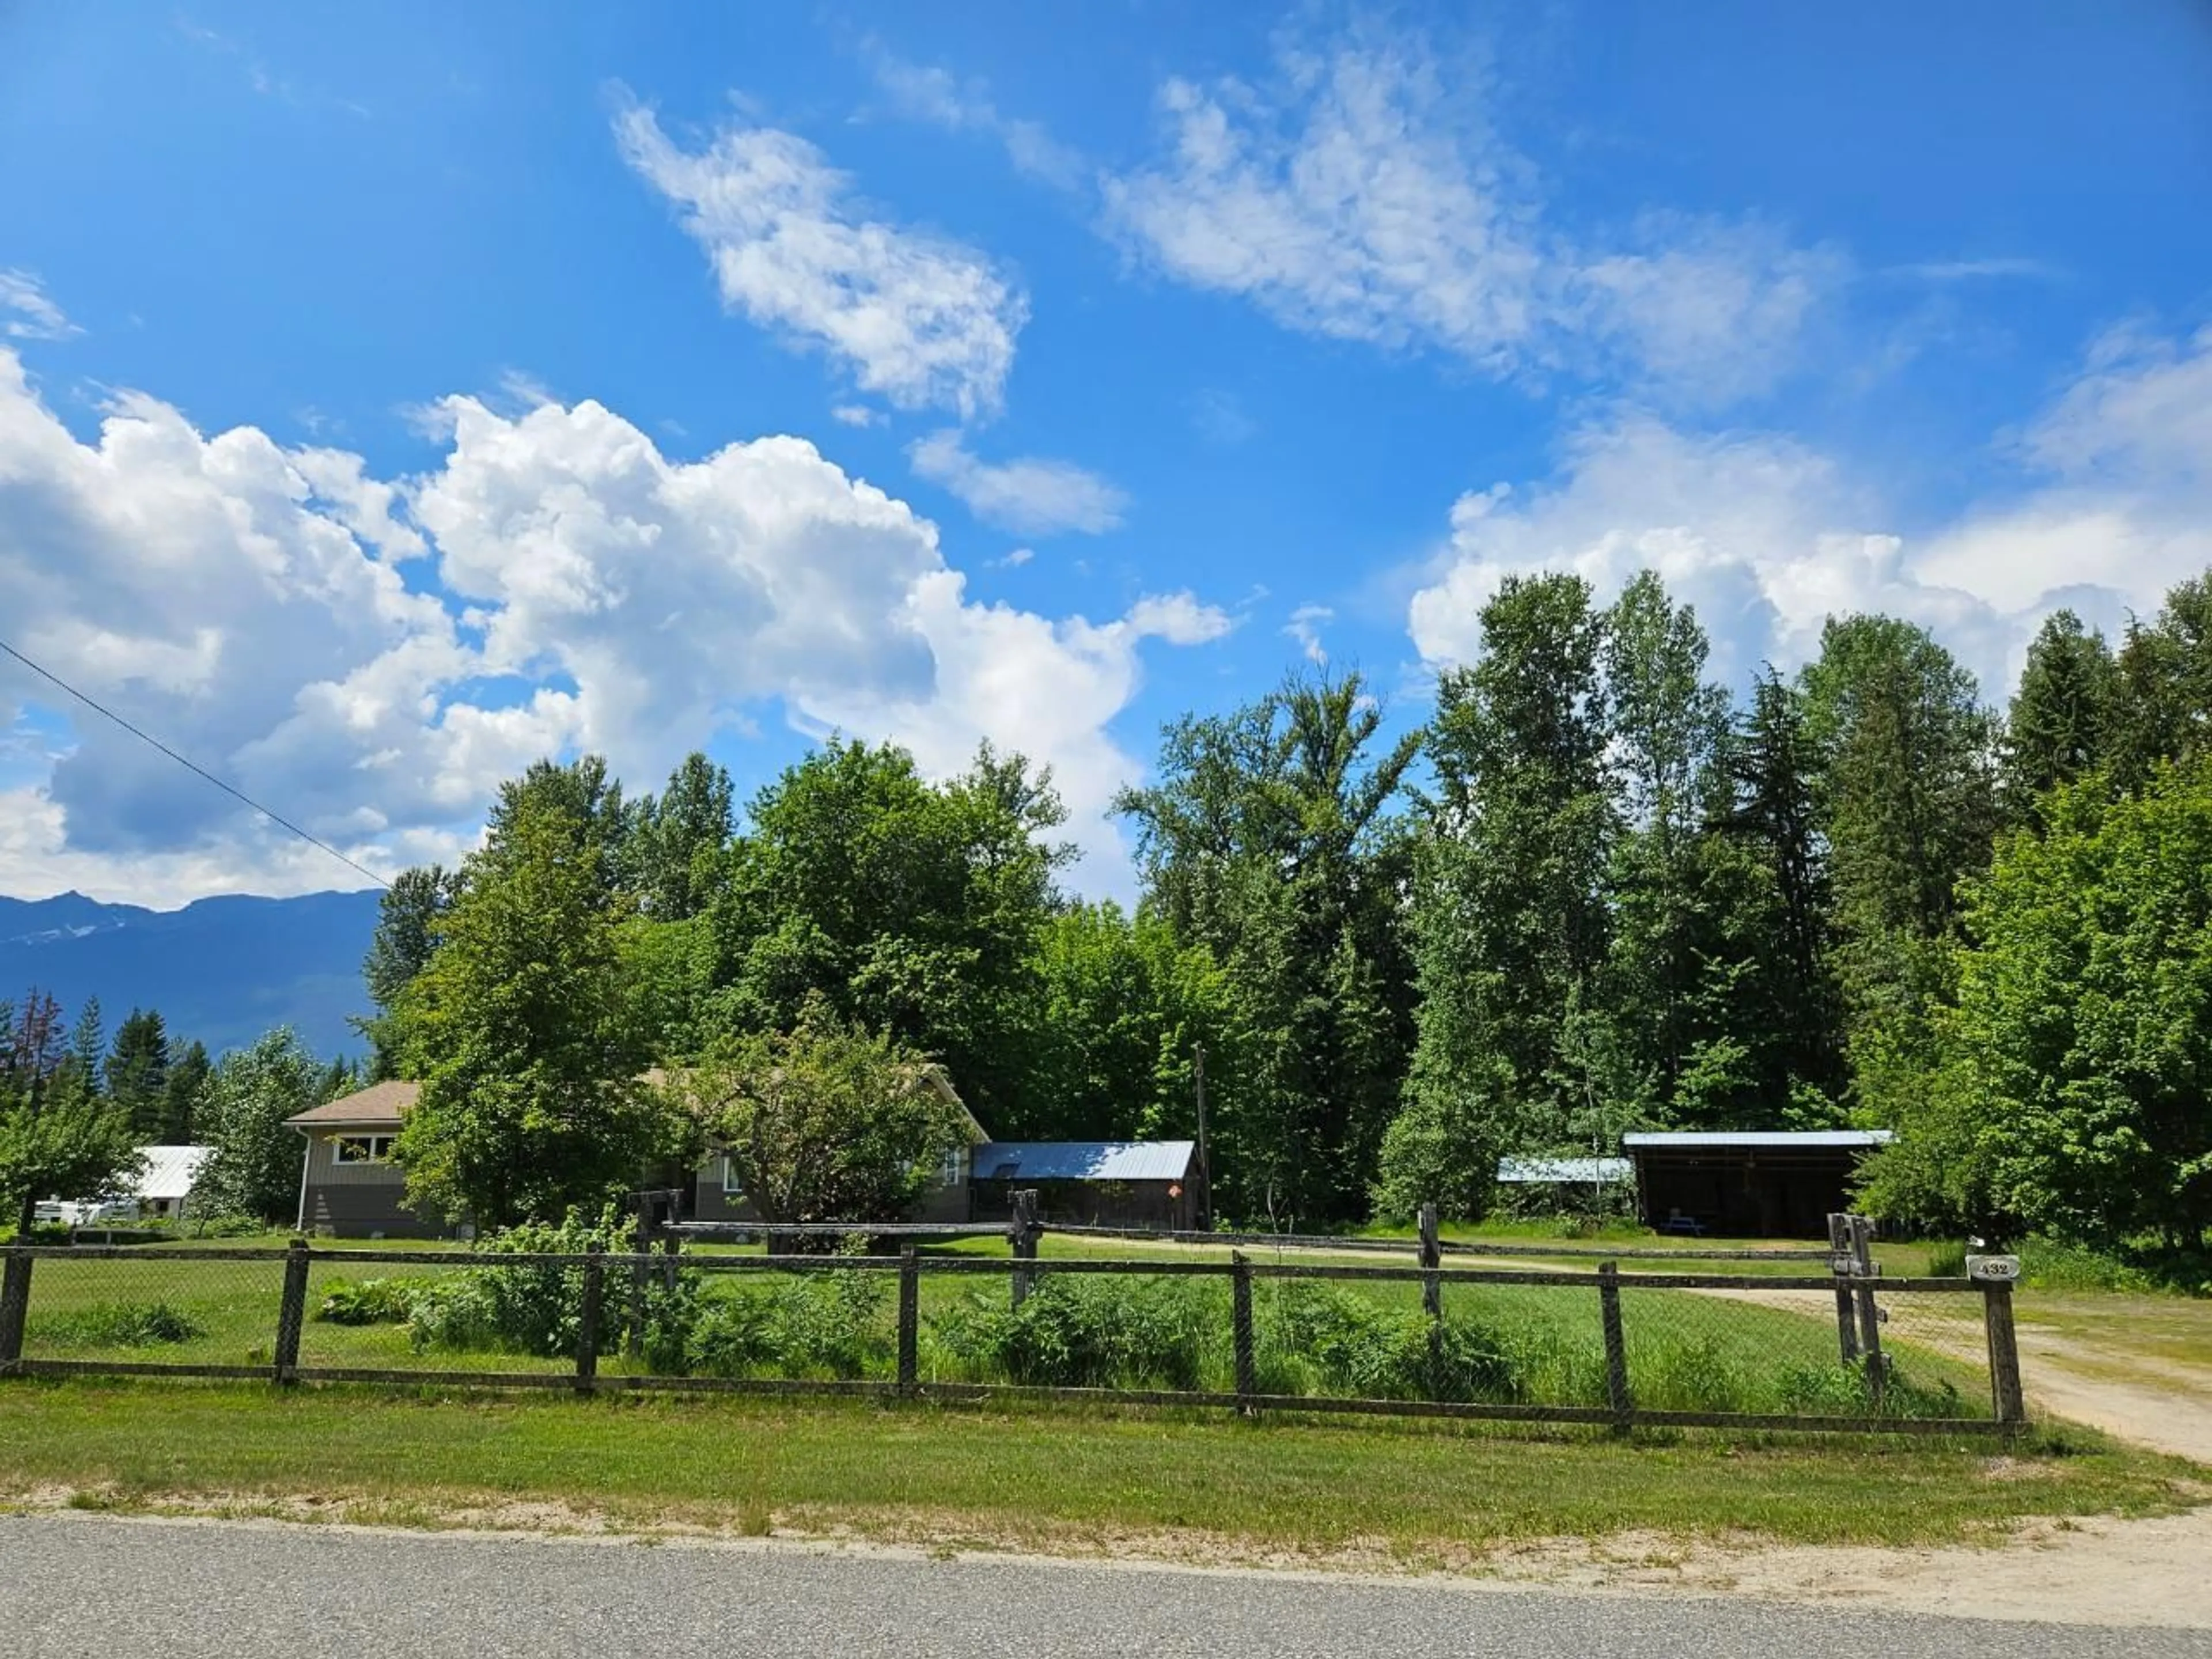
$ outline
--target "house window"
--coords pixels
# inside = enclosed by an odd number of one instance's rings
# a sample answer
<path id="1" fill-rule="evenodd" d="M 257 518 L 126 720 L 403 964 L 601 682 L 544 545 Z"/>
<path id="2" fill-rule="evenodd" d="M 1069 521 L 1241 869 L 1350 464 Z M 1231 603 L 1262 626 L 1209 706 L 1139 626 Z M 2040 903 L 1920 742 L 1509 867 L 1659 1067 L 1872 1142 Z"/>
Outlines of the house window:
<path id="1" fill-rule="evenodd" d="M 952 1188 L 961 1185 L 966 1178 L 969 1154 L 965 1147 L 957 1147 L 946 1153 L 940 1164 L 938 1174 L 938 1182 L 941 1187 Z"/>
<path id="2" fill-rule="evenodd" d="M 390 1134 L 337 1136 L 332 1142 L 334 1163 L 341 1164 L 384 1164 L 392 1161 L 397 1136 Z"/>
<path id="3" fill-rule="evenodd" d="M 735 1200 L 743 1198 L 743 1189 L 734 1160 L 726 1155 L 721 1161 L 721 1183 L 726 1199 Z"/>

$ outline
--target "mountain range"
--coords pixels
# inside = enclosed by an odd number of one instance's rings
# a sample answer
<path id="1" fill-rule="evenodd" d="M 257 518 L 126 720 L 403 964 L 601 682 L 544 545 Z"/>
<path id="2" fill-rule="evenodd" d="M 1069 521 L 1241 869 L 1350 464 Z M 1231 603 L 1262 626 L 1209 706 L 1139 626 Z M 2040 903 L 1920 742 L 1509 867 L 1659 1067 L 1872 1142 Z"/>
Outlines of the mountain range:
<path id="1" fill-rule="evenodd" d="M 271 1026 L 288 1023 L 323 1058 L 362 1054 L 367 1045 L 348 1022 L 370 1007 L 359 970 L 377 922 L 379 894 L 365 891 L 317 893 L 282 899 L 240 895 L 210 896 L 171 912 L 99 902 L 73 891 L 35 902 L 0 896 L 0 1000 L 17 1000 L 33 988 L 57 996 L 72 1020 L 88 997 L 98 996 L 109 1033 L 133 1007 L 159 1010 L 173 1036 L 203 1041 L 213 1054 L 249 1043 Z"/>

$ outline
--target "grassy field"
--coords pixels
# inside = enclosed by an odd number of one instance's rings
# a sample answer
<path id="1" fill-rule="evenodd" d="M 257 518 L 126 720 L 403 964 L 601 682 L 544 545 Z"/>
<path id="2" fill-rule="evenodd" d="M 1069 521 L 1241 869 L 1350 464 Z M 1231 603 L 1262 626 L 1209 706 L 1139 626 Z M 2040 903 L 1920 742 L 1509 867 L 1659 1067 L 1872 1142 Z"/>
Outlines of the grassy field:
<path id="1" fill-rule="evenodd" d="M 2161 1514 L 2204 1498 L 2187 1467 L 2075 1435 L 2028 1443 L 2015 1457 L 1946 1443 L 1674 1436 L 1612 1442 L 1596 1435 L 1427 1424 L 1231 1422 L 1173 1413 L 870 1407 L 860 1403 L 537 1398 L 75 1380 L 0 1383 L 0 1496 L 152 1510 L 173 1506 L 398 1522 L 787 1529 L 962 1546 L 1192 1553 L 1208 1559 L 1352 1559 L 1409 1565 L 1457 1565 L 1502 1540 L 1638 1534 L 1915 1545 L 1996 1538 L 2022 1517 Z"/>

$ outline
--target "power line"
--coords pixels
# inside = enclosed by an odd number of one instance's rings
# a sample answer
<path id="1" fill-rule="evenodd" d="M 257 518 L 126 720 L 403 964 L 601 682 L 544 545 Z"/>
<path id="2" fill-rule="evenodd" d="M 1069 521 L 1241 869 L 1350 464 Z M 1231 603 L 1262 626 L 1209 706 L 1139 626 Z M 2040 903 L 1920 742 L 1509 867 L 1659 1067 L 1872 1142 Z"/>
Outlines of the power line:
<path id="1" fill-rule="evenodd" d="M 210 783 L 285 830 L 353 869 L 380 887 L 390 888 L 389 882 L 325 842 L 247 795 L 40 665 L 1 639 L 0 650 L 99 714 Z"/>

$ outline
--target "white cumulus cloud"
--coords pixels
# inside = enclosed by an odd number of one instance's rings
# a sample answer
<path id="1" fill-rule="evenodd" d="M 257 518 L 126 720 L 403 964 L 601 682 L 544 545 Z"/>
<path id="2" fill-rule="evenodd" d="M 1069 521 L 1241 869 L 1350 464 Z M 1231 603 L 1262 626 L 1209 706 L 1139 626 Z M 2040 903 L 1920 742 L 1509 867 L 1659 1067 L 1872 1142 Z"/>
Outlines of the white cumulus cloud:
<path id="1" fill-rule="evenodd" d="M 454 854 L 470 843 L 495 783 L 539 756 L 599 748 L 634 784 L 651 787 L 688 749 L 750 732 L 769 705 L 799 727 L 908 742 L 933 771 L 958 770 L 983 738 L 1053 767 L 1075 809 L 1086 886 L 1118 891 L 1129 878 L 1108 803 L 1142 768 L 1105 730 L 1139 686 L 1146 642 L 1192 646 L 1218 636 L 1228 619 L 1185 592 L 1149 597 L 1101 623 L 970 602 L 930 522 L 792 436 L 734 443 L 694 462 L 671 460 L 639 427 L 591 400 L 501 411 L 468 397 L 434 405 L 444 454 L 423 476 L 384 481 L 344 451 L 287 448 L 253 427 L 204 434 L 175 408 L 137 392 L 116 398 L 94 441 L 80 441 L 40 401 L 15 356 L 0 349 L 0 583 L 10 600 L 9 637 L 34 659 L 374 870 Z M 75 741 L 12 754 L 0 793 L 0 892 L 66 886 L 157 903 L 227 890 L 297 890 L 356 879 L 152 750 L 19 671 L 0 673 L 0 732 L 18 728 L 27 705 L 67 719 Z"/>
<path id="2" fill-rule="evenodd" d="M 1647 415 L 1627 414 L 1583 429 L 1568 442 L 1557 480 L 1527 491 L 1501 483 L 1463 495 L 1453 508 L 1449 546 L 1409 605 L 1409 629 L 1423 659 L 1437 665 L 1468 660 L 1480 649 L 1479 608 L 1508 574 L 1577 572 L 1608 597 L 1638 569 L 1654 568 L 1679 596 L 1692 601 L 1717 641 L 1717 669 L 1737 678 L 1765 659 L 1791 666 L 1814 653 L 1825 618 L 1856 611 L 1887 611 L 1927 624 L 1979 676 L 1986 696 L 2001 696 L 2014 679 L 2028 639 L 2048 612 L 2066 605 L 2108 630 L 2154 609 L 2172 583 L 2212 566 L 2212 330 L 2184 341 L 2132 331 L 2100 342 L 2076 380 L 2028 428 L 2016 447 L 2027 469 L 2010 489 L 1970 504 L 1944 523 L 1906 529 L 1875 485 L 1832 458 L 1775 433 L 1690 434 Z"/>
<path id="3" fill-rule="evenodd" d="M 848 369 L 858 386 L 902 408 L 951 407 L 965 417 L 996 412 L 1027 313 L 1027 301 L 1015 279 L 969 245 L 874 216 L 852 197 L 849 179 L 807 140 L 772 128 L 728 124 L 696 151 L 672 142 L 651 110 L 631 105 L 616 117 L 615 135 L 625 161 L 677 209 L 681 224 L 707 253 L 726 305 L 793 343 L 820 347 Z"/>

